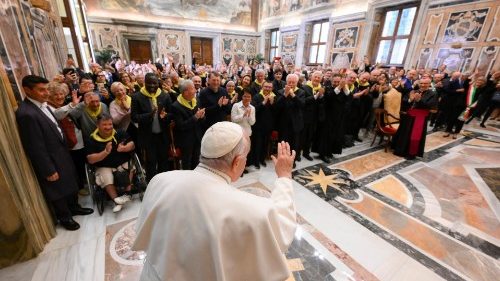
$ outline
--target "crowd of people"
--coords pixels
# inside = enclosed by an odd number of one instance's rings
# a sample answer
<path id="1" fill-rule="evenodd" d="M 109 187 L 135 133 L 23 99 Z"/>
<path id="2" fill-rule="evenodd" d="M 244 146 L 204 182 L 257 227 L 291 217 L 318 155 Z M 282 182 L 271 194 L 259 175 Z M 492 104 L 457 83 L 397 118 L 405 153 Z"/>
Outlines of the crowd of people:
<path id="1" fill-rule="evenodd" d="M 499 106 L 500 92 L 500 70 L 489 74 L 448 72 L 445 64 L 436 69 L 404 69 L 365 64 L 354 69 L 331 69 L 318 66 L 310 67 L 296 67 L 290 64 L 284 65 L 279 58 L 269 63 L 245 63 L 215 66 L 175 64 L 171 59 L 167 64 L 158 63 L 139 64 L 115 59 L 102 65 L 91 63 L 89 73 L 83 73 L 70 58 L 61 74 L 49 81 L 37 76 L 27 77 L 23 86 L 28 98 L 36 101 L 35 86 L 45 85 L 38 96 L 48 96 L 47 116 L 57 119 L 57 130 L 42 133 L 60 133 L 76 172 L 77 185 L 82 191 L 85 181 L 85 162 L 97 167 L 96 182 L 104 188 L 115 204 L 114 211 L 119 211 L 131 197 L 128 187 L 120 197 L 113 183 L 113 172 L 122 169 L 129 170 L 128 164 L 131 152 L 137 153 L 146 169 L 147 180 L 159 173 L 174 169 L 174 160 L 180 160 L 180 169 L 191 170 L 199 165 L 201 141 L 206 130 L 217 122 L 230 121 L 239 124 L 250 138 L 251 146 L 246 164 L 249 169 L 260 169 L 275 149 L 275 143 L 285 141 L 297 152 L 294 162 L 313 159 L 313 152 L 324 162 L 328 163 L 345 148 L 354 146 L 375 131 L 375 109 L 383 108 L 390 114 L 389 121 L 400 125 L 392 143 L 395 154 L 411 159 L 422 155 L 428 119 L 434 130 L 444 130 L 443 137 L 457 137 L 464 124 L 482 116 L 481 126 L 485 127 L 488 119 Z M 34 138 L 42 138 L 29 133 L 23 134 L 25 118 L 20 107 L 18 118 L 23 142 L 30 158 L 49 157 L 30 150 Z M 51 182 L 54 169 L 38 168 L 32 158 L 38 176 L 44 183 Z M 68 221 L 68 211 L 57 217 Z"/>

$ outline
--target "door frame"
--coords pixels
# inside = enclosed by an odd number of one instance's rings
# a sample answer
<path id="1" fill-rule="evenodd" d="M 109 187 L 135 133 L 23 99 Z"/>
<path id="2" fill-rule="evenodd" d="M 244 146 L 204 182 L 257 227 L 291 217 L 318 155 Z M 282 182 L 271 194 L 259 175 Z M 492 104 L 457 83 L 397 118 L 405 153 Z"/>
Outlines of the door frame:
<path id="1" fill-rule="evenodd" d="M 156 36 L 155 34 L 137 35 L 139 34 L 123 34 L 122 37 L 122 42 L 123 50 L 124 54 L 121 56 L 123 60 L 125 58 L 129 63 L 130 61 L 130 54 L 128 40 L 150 41 L 151 43 L 151 51 L 153 58 L 152 56 L 151 60 L 153 64 L 158 57 L 158 50 Z"/>
<path id="2" fill-rule="evenodd" d="M 207 32 L 186 31 L 186 37 L 188 40 L 187 48 L 186 59 L 184 63 L 190 65 L 192 64 L 192 60 L 191 37 L 199 37 L 212 39 L 212 59 L 214 66 L 221 63 L 221 33 Z"/>

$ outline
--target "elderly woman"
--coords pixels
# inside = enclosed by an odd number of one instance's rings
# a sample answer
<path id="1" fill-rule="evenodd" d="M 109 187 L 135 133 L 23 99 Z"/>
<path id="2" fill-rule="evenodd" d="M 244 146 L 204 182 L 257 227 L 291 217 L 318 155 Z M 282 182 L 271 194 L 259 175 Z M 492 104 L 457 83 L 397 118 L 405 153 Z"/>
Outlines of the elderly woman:
<path id="1" fill-rule="evenodd" d="M 226 87 L 227 92 L 231 99 L 231 104 L 237 103 L 240 99 L 239 98 L 240 95 L 235 91 L 235 85 L 234 81 L 228 81 L 225 87 Z"/>
<path id="2" fill-rule="evenodd" d="M 84 143 L 81 130 L 74 124 L 73 119 L 70 118 L 68 114 L 70 110 L 76 106 L 80 101 L 80 99 L 77 95 L 77 91 L 73 90 L 71 94 L 71 103 L 64 105 L 64 102 L 69 92 L 68 84 L 56 82 L 51 82 L 48 87 L 49 93 L 49 97 L 48 104 L 55 116 L 59 121 L 61 127 L 66 140 L 67 145 L 76 168 L 77 169 L 78 183 L 81 195 L 88 195 L 87 191 L 83 189 L 85 181 L 85 154 Z"/>
<path id="3" fill-rule="evenodd" d="M 118 82 L 114 82 L 111 86 L 111 91 L 115 97 L 115 100 L 111 102 L 110 107 L 110 112 L 113 122 L 115 128 L 120 129 L 126 131 L 128 128 L 131 121 L 131 97 L 127 95 L 127 92 L 125 87 L 122 83 Z"/>

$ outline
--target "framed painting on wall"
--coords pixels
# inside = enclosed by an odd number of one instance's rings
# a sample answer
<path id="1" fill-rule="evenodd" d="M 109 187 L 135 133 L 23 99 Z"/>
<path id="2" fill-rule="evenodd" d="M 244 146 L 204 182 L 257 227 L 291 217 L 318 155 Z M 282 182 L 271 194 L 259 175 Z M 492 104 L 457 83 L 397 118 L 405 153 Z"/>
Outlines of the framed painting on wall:
<path id="1" fill-rule="evenodd" d="M 450 14 L 443 39 L 443 43 L 462 42 L 478 42 L 481 34 L 486 18 L 488 14 L 489 8 L 484 9 L 456 12 Z"/>
<path id="2" fill-rule="evenodd" d="M 352 48 L 356 47 L 358 34 L 359 27 L 357 26 L 353 26 L 351 27 L 341 28 L 335 29 L 334 48 Z"/>
<path id="3" fill-rule="evenodd" d="M 354 54 L 353 52 L 336 52 L 332 54 L 331 66 L 335 69 L 346 69 L 350 68 L 351 64 Z"/>

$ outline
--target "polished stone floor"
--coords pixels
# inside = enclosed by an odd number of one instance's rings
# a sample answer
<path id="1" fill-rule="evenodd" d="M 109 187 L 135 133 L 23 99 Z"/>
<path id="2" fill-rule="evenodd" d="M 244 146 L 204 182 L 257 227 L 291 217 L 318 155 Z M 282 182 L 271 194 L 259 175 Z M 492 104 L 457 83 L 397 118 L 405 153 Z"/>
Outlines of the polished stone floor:
<path id="1" fill-rule="evenodd" d="M 473 121 L 458 139 L 444 138 L 442 132 L 429 133 L 424 157 L 409 161 L 386 152 L 380 147 L 370 147 L 371 138 L 337 155 L 333 163 L 328 165 L 317 160 L 299 162 L 294 173 L 294 186 L 299 225 L 294 242 L 286 255 L 292 275 L 288 280 L 320 281 L 325 280 L 497 280 L 500 275 L 500 122 L 490 121 L 486 130 Z M 139 200 L 134 200 L 116 215 L 108 208 L 102 217 L 97 214 L 85 217 L 76 217 L 83 227 L 78 232 L 69 232 L 59 228 L 57 237 L 50 241 L 41 255 L 30 261 L 0 270 L 0 280 L 83 280 L 138 280 L 144 253 L 129 251 L 135 235 L 133 227 L 140 207 Z M 274 179 L 272 164 L 267 167 L 252 171 L 234 184 L 240 190 L 265 197 Z M 90 207 L 88 198 L 81 198 Z"/>

